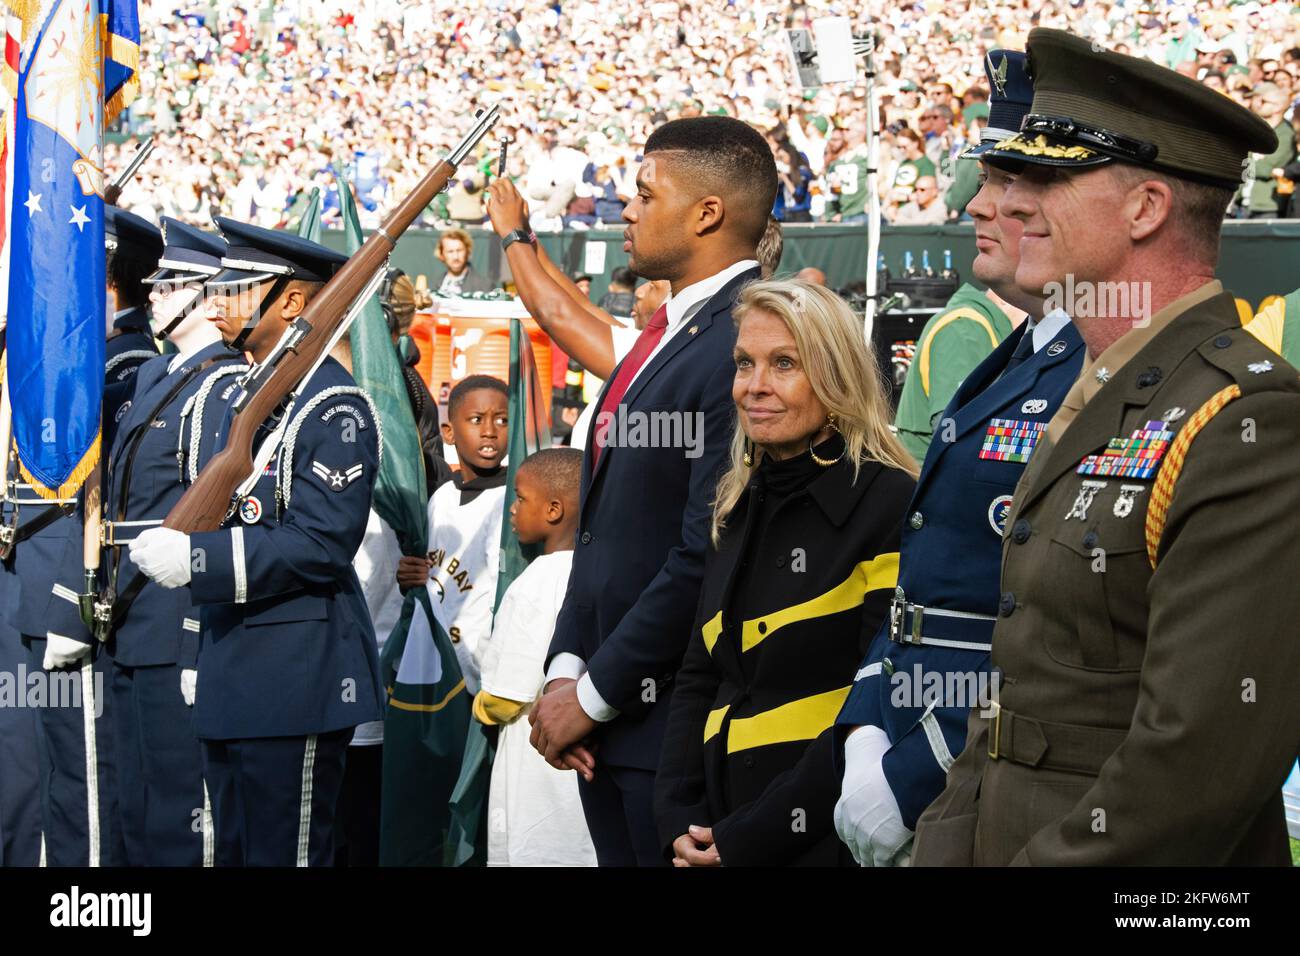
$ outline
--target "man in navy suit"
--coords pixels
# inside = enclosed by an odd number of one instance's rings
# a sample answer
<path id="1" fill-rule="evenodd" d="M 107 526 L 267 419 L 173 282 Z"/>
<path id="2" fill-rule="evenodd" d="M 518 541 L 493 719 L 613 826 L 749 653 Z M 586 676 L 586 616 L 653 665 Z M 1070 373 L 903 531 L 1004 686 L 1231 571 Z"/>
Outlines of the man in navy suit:
<path id="1" fill-rule="evenodd" d="M 635 196 L 624 212 L 629 267 L 643 278 L 668 280 L 672 291 L 602 390 L 584 458 L 580 518 L 571 579 L 547 660 L 547 691 L 531 713 L 534 746 L 554 765 L 578 768 L 585 814 L 600 865 L 664 865 L 653 816 L 653 783 L 668 713 L 672 681 L 684 653 L 698 597 L 712 502 L 734 424 L 731 391 L 735 331 L 730 309 L 741 286 L 760 275 L 755 252 L 778 186 L 774 162 L 760 133 L 728 117 L 698 117 L 666 123 L 648 138 Z M 536 253 L 524 222 L 503 237 L 516 279 L 536 274 Z"/>
<path id="2" fill-rule="evenodd" d="M 1018 130 L 1033 98 L 1023 52 L 993 50 L 985 60 L 992 93 L 990 121 L 979 144 L 962 156 L 965 161 L 981 160 L 981 189 L 966 208 L 974 219 L 978 253 L 972 267 L 977 278 L 1031 316 L 965 378 L 937 423 L 903 527 L 898 585 L 889 618 L 875 638 L 837 722 L 837 755 L 844 767 L 841 797 L 835 811 L 836 829 L 862 865 L 890 865 L 906 859 L 918 817 L 943 790 L 947 769 L 964 746 L 969 710 L 997 700 L 990 672 L 991 637 L 1000 605 L 999 581 L 1003 536 L 1028 534 L 1023 527 L 1007 528 L 1005 520 L 1015 486 L 1038 439 L 1079 374 L 1084 352 L 1082 340 L 1063 310 L 1043 314 L 1044 300 L 1023 294 L 1014 281 L 1019 258 L 1020 222 L 1000 213 L 996 204 L 1020 167 L 982 161 L 981 156 Z"/>

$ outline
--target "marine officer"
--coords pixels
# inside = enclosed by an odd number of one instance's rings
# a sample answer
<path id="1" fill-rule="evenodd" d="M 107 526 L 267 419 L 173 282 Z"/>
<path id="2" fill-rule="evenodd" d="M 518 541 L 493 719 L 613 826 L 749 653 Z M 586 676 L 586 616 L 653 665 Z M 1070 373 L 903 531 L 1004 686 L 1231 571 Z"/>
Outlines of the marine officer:
<path id="1" fill-rule="evenodd" d="M 1300 557 L 1300 373 L 1241 327 L 1232 296 L 1215 280 L 1221 221 L 1249 153 L 1270 153 L 1277 139 L 1266 122 L 1208 87 L 1150 62 L 1102 50 L 1062 30 L 1034 29 L 1027 40 L 1035 101 L 1020 134 L 987 154 L 1026 163 L 999 206 L 1024 224 L 1017 285 L 1039 290 L 1068 276 L 1079 298 L 1069 310 L 1088 350 L 1086 365 L 1041 439 L 1010 506 L 992 660 L 1003 675 L 997 705 L 971 714 L 966 745 L 949 772 L 945 791 L 918 822 L 914 863 L 1102 865 L 1289 865 L 1290 859 L 1281 790 L 1300 741 L 1300 643 L 1294 639 L 1300 596 L 1291 579 Z"/>

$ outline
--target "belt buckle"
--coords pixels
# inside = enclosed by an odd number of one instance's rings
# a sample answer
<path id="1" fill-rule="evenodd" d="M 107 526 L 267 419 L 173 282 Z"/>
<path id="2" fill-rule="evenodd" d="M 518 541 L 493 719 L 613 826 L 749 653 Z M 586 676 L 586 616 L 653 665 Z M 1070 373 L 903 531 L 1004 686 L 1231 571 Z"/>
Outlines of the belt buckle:
<path id="1" fill-rule="evenodd" d="M 1000 742 L 1001 708 L 999 702 L 990 700 L 989 705 L 993 709 L 992 724 L 989 734 L 988 756 L 993 760 L 999 759 L 1000 753 Z"/>
<path id="2" fill-rule="evenodd" d="M 922 644 L 923 607 L 907 601 L 902 588 L 898 586 L 891 601 L 889 631 L 891 640 L 897 643 L 918 645 Z M 913 615 L 911 634 L 906 627 L 906 617 L 910 611 Z"/>
<path id="3" fill-rule="evenodd" d="M 8 558 L 12 552 L 16 536 L 17 524 L 17 514 L 16 508 L 10 520 L 0 520 L 0 561 Z"/>

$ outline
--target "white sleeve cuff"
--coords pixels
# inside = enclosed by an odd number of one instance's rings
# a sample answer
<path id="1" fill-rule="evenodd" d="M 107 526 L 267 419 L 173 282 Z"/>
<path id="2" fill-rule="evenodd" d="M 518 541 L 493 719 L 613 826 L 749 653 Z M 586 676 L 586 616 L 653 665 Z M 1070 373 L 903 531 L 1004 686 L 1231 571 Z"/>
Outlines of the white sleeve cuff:
<path id="1" fill-rule="evenodd" d="M 561 679 L 568 679 L 579 680 L 586 672 L 586 662 L 575 654 L 561 651 L 552 661 L 545 675 L 544 686 L 554 680 Z"/>
<path id="2" fill-rule="evenodd" d="M 584 673 L 578 681 L 576 688 L 577 697 L 580 705 L 586 714 L 593 720 L 599 723 L 609 722 L 618 716 L 620 712 L 608 705 L 596 689 L 593 682 L 588 674 Z"/>

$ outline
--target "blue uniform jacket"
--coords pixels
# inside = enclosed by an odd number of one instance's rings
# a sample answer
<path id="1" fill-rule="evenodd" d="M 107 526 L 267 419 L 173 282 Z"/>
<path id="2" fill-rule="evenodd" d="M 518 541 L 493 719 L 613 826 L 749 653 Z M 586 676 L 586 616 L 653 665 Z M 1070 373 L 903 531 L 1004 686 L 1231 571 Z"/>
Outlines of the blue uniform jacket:
<path id="1" fill-rule="evenodd" d="M 144 363 L 135 377 L 132 397 L 120 410 L 106 470 L 104 517 L 109 521 L 162 521 L 196 475 L 201 443 L 208 454 L 217 428 L 222 424 L 226 404 L 221 398 L 245 366 L 241 357 L 218 342 L 197 352 L 169 375 L 168 368 L 176 356 L 159 356 Z M 165 589 L 147 579 L 113 632 L 107 650 L 118 664 L 130 667 L 172 664 L 193 667 L 197 658 L 200 619 L 187 588 Z M 124 542 L 120 548 L 106 548 L 100 569 L 110 573 L 116 563 L 115 593 L 121 595 L 139 573 Z M 144 526 L 119 527 L 114 535 L 126 543 L 144 530 Z M 158 407 L 187 375 L 186 383 L 162 408 Z"/>
<path id="2" fill-rule="evenodd" d="M 922 606 L 922 635 L 958 645 L 903 643 L 891 636 L 889 619 L 876 635 L 837 721 L 836 758 L 842 767 L 844 737 L 852 727 L 871 723 L 887 731 L 892 745 L 882 761 L 885 773 L 909 829 L 944 787 L 946 771 L 965 743 L 968 712 L 987 687 L 992 698 L 988 650 L 999 605 L 1000 562 L 1006 514 L 1027 457 L 1024 438 L 1049 422 L 1078 376 L 1085 348 L 1073 324 L 1066 324 L 1052 342 L 1002 375 L 1027 328 L 1022 324 L 967 377 L 940 418 L 904 521 L 896 599 Z M 900 622 L 903 634 L 912 634 L 916 614 L 905 613 Z M 976 617 L 953 617 L 928 613 L 932 608 Z M 995 438 L 994 428 L 1020 433 L 1017 437 Z"/>
<path id="3" fill-rule="evenodd" d="M 352 564 L 367 524 L 381 446 L 380 424 L 369 401 L 340 363 L 328 358 L 295 401 L 283 446 L 239 509 L 221 530 L 190 535 L 192 566 L 191 597 L 201 609 L 195 727 L 199 738 L 219 740 L 319 734 L 380 719 L 382 699 L 374 631 Z M 228 420 L 215 445 L 223 447 Z"/>
<path id="4" fill-rule="evenodd" d="M 147 310 L 143 308 L 136 308 L 114 320 L 114 334 L 107 340 L 105 350 L 106 376 L 106 386 L 110 388 L 114 385 L 126 381 L 130 371 L 159 353 L 155 338 L 151 333 Z"/>

